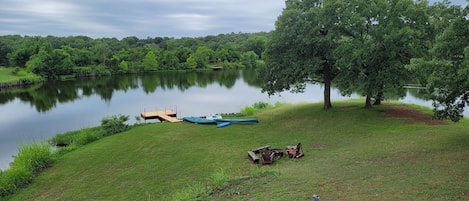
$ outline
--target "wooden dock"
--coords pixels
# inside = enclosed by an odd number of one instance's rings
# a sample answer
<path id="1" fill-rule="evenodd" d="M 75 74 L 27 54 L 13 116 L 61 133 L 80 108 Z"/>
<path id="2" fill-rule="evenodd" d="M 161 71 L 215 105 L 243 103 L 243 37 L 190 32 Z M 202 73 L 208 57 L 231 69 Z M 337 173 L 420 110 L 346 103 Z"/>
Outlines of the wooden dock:
<path id="1" fill-rule="evenodd" d="M 214 66 L 210 67 L 212 70 L 216 70 L 214 71 L 220 70 L 224 68 L 223 66 Z"/>
<path id="2" fill-rule="evenodd" d="M 182 120 L 176 118 L 176 112 L 175 112 L 171 110 L 165 110 L 161 111 L 157 111 L 145 112 L 145 111 L 141 113 L 141 117 L 145 119 L 157 119 L 161 121 L 165 121 L 173 123 L 177 122 L 181 122 Z"/>

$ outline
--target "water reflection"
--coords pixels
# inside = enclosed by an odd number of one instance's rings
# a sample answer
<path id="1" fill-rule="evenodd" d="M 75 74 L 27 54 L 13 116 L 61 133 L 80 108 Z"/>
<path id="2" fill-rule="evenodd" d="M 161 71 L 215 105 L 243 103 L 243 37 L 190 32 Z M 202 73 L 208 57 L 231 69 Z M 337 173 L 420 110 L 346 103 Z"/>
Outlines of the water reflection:
<path id="1" fill-rule="evenodd" d="M 194 87 L 205 88 L 211 84 L 216 83 L 228 89 L 232 88 L 241 76 L 240 71 L 224 71 L 213 71 L 197 72 L 193 71 L 189 72 L 184 71 L 178 72 L 174 71 L 143 75 L 132 75 L 84 79 L 80 80 L 66 81 L 51 81 L 36 85 L 30 88 L 7 91 L 0 92 L 0 104 L 5 105 L 17 98 L 23 102 L 28 103 L 35 108 L 37 112 L 46 112 L 54 108 L 58 105 L 70 102 L 87 97 L 98 95 L 104 102 L 110 102 L 114 94 L 119 91 L 125 92 L 129 90 L 141 88 L 147 95 L 155 92 L 158 87 L 164 90 L 170 90 L 177 89 L 182 92 Z M 243 75 L 246 75 L 245 79 L 252 87 L 256 81 L 253 71 L 243 71 Z M 258 82 L 256 86 L 260 86 Z"/>

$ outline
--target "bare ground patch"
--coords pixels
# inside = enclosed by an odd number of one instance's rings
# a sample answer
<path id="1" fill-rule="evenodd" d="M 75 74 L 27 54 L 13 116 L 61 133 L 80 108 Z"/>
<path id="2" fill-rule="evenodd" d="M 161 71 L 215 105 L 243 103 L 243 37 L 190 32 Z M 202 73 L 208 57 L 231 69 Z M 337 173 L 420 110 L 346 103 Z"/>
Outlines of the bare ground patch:
<path id="1" fill-rule="evenodd" d="M 433 120 L 431 116 L 431 115 L 425 113 L 416 109 L 405 106 L 387 106 L 384 112 L 387 117 L 396 118 L 402 118 L 406 119 L 404 123 L 410 124 L 419 123 L 423 123 L 427 125 L 448 125 L 448 122 L 440 120 Z"/>

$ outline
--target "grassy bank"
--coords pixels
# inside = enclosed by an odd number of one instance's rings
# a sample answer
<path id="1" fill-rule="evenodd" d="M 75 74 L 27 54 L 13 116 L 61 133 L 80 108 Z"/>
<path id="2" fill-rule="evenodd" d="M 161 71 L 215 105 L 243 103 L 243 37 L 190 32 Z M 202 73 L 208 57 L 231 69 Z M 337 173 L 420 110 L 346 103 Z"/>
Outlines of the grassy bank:
<path id="1" fill-rule="evenodd" d="M 10 68 L 0 67 L 0 84 L 2 85 L 6 85 L 6 86 L 10 83 L 29 84 L 43 80 L 40 77 L 30 72 L 27 72 L 18 68 Z"/>
<path id="2" fill-rule="evenodd" d="M 101 139 L 60 157 L 54 166 L 39 174 L 28 187 L 5 199 L 12 200 L 291 200 L 311 200 L 312 194 L 319 194 L 323 200 L 469 200 L 469 142 L 468 119 L 456 124 L 430 126 L 422 123 L 407 124 L 403 118 L 391 118 L 385 115 L 386 104 L 366 111 L 361 102 L 346 101 L 335 104 L 332 110 L 323 112 L 321 104 L 306 104 L 284 105 L 278 108 L 254 114 L 261 122 L 256 125 L 234 125 L 219 129 L 215 127 L 185 123 L 162 123 L 139 126 L 118 134 Z M 305 157 L 298 159 L 282 158 L 269 167 L 253 164 L 248 160 L 246 151 L 264 145 L 282 148 L 299 142 L 303 144 Z"/>

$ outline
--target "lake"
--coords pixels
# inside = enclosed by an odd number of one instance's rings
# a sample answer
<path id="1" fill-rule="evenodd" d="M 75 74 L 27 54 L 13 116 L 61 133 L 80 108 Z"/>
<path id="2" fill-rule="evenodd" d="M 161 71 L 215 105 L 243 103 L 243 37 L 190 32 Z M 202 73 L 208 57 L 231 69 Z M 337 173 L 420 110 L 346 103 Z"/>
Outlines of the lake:
<path id="1" fill-rule="evenodd" d="M 294 103 L 301 102 L 323 102 L 323 87 L 319 85 L 308 85 L 303 93 L 294 93 L 286 92 L 270 97 L 266 94 L 261 92 L 261 84 L 253 72 L 245 71 L 222 71 L 190 72 L 164 72 L 147 75 L 129 75 L 66 81 L 54 81 L 48 82 L 23 89 L 7 90 L 0 91 L 0 155 L 0 169 L 6 169 L 12 160 L 12 156 L 16 155 L 18 146 L 47 140 L 57 134 L 88 127 L 99 126 L 101 118 L 119 114 L 130 115 L 130 120 L 126 123 L 131 124 L 136 123 L 136 118 L 141 112 L 168 109 L 175 110 L 179 119 L 186 116 L 204 116 L 210 114 L 237 113 L 244 107 L 260 101 L 271 103 L 280 102 Z M 431 107 L 431 102 L 417 98 L 409 90 L 402 101 Z M 357 94 L 347 98 L 342 96 L 338 90 L 332 88 L 331 97 L 332 101 L 358 98 Z"/>

